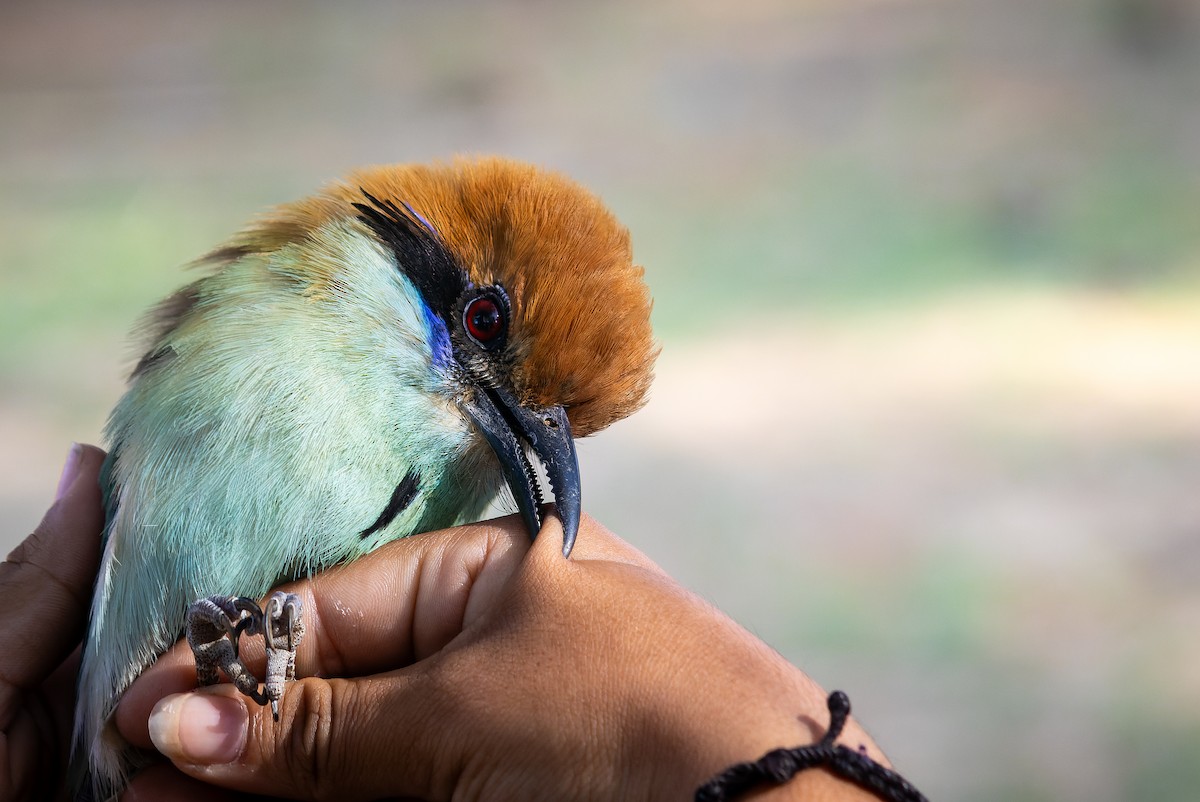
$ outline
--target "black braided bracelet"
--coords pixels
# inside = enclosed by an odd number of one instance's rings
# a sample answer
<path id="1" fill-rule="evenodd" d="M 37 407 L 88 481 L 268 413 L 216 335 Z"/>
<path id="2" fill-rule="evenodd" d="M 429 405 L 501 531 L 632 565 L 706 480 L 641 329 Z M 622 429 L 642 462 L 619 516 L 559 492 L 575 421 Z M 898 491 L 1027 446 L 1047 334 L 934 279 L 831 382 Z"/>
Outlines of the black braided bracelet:
<path id="1" fill-rule="evenodd" d="M 880 765 L 864 753 L 836 743 L 849 716 L 851 702 L 843 691 L 835 691 L 828 696 L 827 705 L 832 720 L 827 731 L 818 743 L 792 748 L 782 748 L 766 753 L 758 761 L 734 764 L 696 790 L 694 802 L 727 802 L 763 784 L 781 785 L 789 781 L 799 772 L 810 768 L 823 767 L 836 776 L 858 785 L 886 802 L 928 802 L 925 796 L 899 774 Z"/>

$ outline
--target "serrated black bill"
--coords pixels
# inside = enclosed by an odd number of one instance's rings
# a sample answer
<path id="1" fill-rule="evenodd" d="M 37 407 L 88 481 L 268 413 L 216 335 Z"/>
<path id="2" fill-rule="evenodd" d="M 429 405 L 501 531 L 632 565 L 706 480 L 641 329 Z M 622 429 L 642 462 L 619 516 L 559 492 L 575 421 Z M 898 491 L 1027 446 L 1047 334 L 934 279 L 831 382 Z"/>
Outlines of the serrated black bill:
<path id="1" fill-rule="evenodd" d="M 537 476 L 524 448 L 526 443 L 544 467 L 555 497 L 556 508 L 563 527 L 563 555 L 569 556 L 576 538 L 581 514 L 581 494 L 577 455 L 566 412 L 561 406 L 539 409 L 524 408 L 507 391 L 480 388 L 463 408 L 478 426 L 498 457 L 504 477 L 511 491 L 531 538 L 536 537 L 542 526 L 541 506 L 543 497 Z"/>

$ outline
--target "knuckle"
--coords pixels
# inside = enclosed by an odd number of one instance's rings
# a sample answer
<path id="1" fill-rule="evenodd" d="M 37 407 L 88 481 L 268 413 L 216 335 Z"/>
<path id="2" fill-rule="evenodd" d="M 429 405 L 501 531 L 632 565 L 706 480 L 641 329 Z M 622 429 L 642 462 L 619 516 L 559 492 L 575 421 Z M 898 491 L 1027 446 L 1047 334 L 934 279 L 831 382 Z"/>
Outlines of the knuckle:
<path id="1" fill-rule="evenodd" d="M 11 551 L 6 558 L 5 563 L 15 565 L 20 565 L 28 561 L 31 554 L 37 552 L 39 547 L 38 544 L 45 538 L 40 530 L 36 530 L 30 534 Z"/>
<path id="2" fill-rule="evenodd" d="M 56 562 L 45 559 L 51 550 L 46 546 L 49 536 L 40 527 L 15 548 L 0 565 L 0 588 L 15 594 L 37 594 L 45 598 L 50 597 L 57 601 L 60 597 L 67 602 L 71 610 L 85 610 L 89 607 L 88 586 L 77 586 L 70 574 L 64 575 L 63 561 Z"/>
<path id="3" fill-rule="evenodd" d="M 47 524 L 43 522 L 11 551 L 0 566 L 7 571 L 15 571 L 23 569 L 35 564 L 35 559 L 47 550 L 48 533 L 46 529 Z"/>
<path id="4" fill-rule="evenodd" d="M 342 789 L 339 785 L 339 754 L 333 737 L 335 708 L 335 693 L 329 682 L 311 678 L 288 684 L 284 697 L 289 704 L 288 726 L 276 728 L 276 750 L 291 781 L 309 798 L 320 800 L 340 798 Z M 263 717 L 270 723 L 270 715 Z"/>

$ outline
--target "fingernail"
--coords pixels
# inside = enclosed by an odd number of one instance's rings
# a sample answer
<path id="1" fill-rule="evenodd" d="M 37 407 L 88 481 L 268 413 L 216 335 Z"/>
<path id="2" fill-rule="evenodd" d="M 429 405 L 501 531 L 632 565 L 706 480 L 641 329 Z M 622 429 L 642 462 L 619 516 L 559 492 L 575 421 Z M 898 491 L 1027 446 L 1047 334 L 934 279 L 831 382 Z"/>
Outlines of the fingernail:
<path id="1" fill-rule="evenodd" d="M 62 470 L 56 491 L 55 500 L 59 500 L 63 497 L 74 481 L 77 475 L 82 449 L 79 443 L 73 443 L 69 452 Z"/>
<path id="2" fill-rule="evenodd" d="M 240 699 L 203 693 L 183 693 L 169 696 L 161 700 L 153 710 L 148 723 L 151 740 L 160 752 L 174 761 L 202 765 L 230 763 L 241 755 L 247 737 L 248 715 L 244 704 Z"/>

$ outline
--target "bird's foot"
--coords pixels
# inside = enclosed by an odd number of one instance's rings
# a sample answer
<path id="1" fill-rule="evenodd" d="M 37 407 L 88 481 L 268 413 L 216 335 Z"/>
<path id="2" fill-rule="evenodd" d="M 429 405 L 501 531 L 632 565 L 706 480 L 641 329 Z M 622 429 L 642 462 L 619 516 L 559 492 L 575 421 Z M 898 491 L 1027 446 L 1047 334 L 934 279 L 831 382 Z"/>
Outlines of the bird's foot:
<path id="1" fill-rule="evenodd" d="M 264 684 L 266 698 L 270 700 L 273 716 L 278 721 L 278 701 L 282 696 L 285 682 L 294 680 L 296 651 L 304 633 L 301 599 L 297 595 L 275 592 L 268 598 L 263 615 L 264 638 L 266 643 L 267 666 Z"/>
<path id="2" fill-rule="evenodd" d="M 186 619 L 186 636 L 195 657 L 199 685 L 209 685 L 218 682 L 218 669 L 222 670 L 239 690 L 261 705 L 271 704 L 273 716 L 278 720 L 278 701 L 282 697 L 285 682 L 295 679 L 295 654 L 304 632 L 301 600 L 296 595 L 277 592 L 268 597 L 265 612 L 254 600 L 242 597 L 212 596 L 194 602 L 188 609 Z M 264 637 L 267 661 L 266 677 L 261 691 L 257 677 L 240 660 L 239 640 L 242 634 L 256 635 L 261 633 Z"/>
<path id="3" fill-rule="evenodd" d="M 223 669 L 230 678 L 250 672 L 240 663 L 239 638 L 242 633 L 257 634 L 261 629 L 262 612 L 254 601 L 240 597 L 212 596 L 195 601 L 188 609 L 186 616 L 186 636 L 195 658 L 199 685 L 213 685 L 219 680 L 218 669 Z"/>

